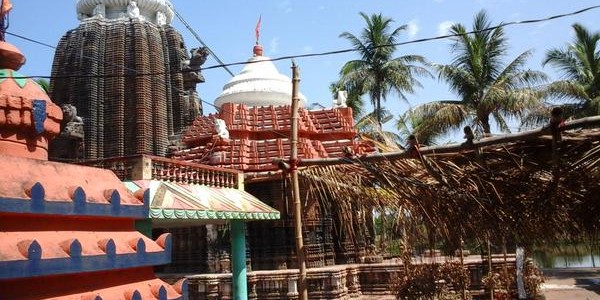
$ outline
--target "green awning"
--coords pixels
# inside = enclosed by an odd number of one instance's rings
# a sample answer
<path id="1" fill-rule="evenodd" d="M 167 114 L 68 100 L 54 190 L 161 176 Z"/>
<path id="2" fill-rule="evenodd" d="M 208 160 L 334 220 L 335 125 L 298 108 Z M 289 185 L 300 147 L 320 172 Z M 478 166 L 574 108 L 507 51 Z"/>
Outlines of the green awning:
<path id="1" fill-rule="evenodd" d="M 279 212 L 245 191 L 231 188 L 212 187 L 203 185 L 187 184 L 154 180 L 139 180 L 135 181 L 125 181 L 125 186 L 134 193 L 141 189 L 150 189 L 150 210 L 149 214 L 151 219 L 166 220 L 230 220 L 234 219 L 251 220 L 268 220 L 281 218 Z"/>

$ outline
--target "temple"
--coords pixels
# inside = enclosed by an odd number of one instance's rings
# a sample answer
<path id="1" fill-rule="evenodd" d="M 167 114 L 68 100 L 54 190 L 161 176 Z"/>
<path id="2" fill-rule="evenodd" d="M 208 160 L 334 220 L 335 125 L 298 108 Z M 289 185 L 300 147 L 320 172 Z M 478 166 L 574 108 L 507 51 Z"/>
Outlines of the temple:
<path id="1" fill-rule="evenodd" d="M 282 213 L 282 219 L 268 222 L 250 223 L 248 228 L 250 260 L 253 270 L 293 269 L 297 267 L 292 220 L 291 189 L 286 182 L 286 171 L 274 161 L 285 160 L 290 156 L 290 144 L 292 84 L 290 78 L 278 72 L 272 61 L 263 55 L 261 46 L 257 44 L 253 49 L 253 55 L 240 73 L 228 82 L 214 104 L 220 108 L 218 113 L 197 118 L 181 138 L 181 149 L 174 149 L 170 156 L 177 160 L 205 164 L 243 171 L 246 178 L 245 189 Z M 369 214 L 349 226 L 355 226 L 360 235 L 352 239 L 340 233 L 341 221 L 336 213 L 336 208 L 328 205 L 326 199 L 302 189 L 303 214 L 305 241 L 307 252 L 307 267 L 315 267 L 358 262 L 360 257 L 364 256 L 368 245 L 374 242 Z M 298 157 L 302 159 L 344 157 L 349 154 L 360 155 L 377 151 L 372 144 L 358 139 L 353 124 L 352 111 L 348 106 L 316 110 L 309 110 L 303 107 L 307 99 L 300 93 Z M 228 140 L 215 139 L 213 134 L 224 126 L 228 132 Z"/>
<path id="2" fill-rule="evenodd" d="M 50 95 L 58 105 L 69 104 L 73 105 L 82 119 L 84 136 L 80 144 L 73 141 L 81 136 L 60 136 L 50 147 L 50 156 L 55 159 L 68 161 L 142 154 L 165 155 L 170 135 L 181 133 L 202 111 L 195 84 L 205 81 L 199 71 L 208 54 L 205 48 L 193 49 L 188 55 L 181 34 L 170 25 L 174 15 L 170 2 L 162 0 L 78 0 L 77 13 L 80 23 L 78 27 L 67 32 L 59 42 L 54 59 Z"/>

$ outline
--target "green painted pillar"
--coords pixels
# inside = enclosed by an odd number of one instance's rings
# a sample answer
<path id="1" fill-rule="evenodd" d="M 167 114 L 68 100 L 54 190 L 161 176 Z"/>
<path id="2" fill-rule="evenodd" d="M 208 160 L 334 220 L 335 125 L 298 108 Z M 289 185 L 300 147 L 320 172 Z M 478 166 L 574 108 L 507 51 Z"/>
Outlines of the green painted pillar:
<path id="1" fill-rule="evenodd" d="M 231 220 L 231 232 L 232 274 L 233 296 L 233 300 L 247 300 L 248 297 L 247 288 L 246 252 L 245 231 L 245 222 L 242 220 Z"/>
<path id="2" fill-rule="evenodd" d="M 150 218 L 146 219 L 135 220 L 135 226 L 136 230 L 140 232 L 146 236 L 147 237 L 152 238 L 152 221 Z"/>

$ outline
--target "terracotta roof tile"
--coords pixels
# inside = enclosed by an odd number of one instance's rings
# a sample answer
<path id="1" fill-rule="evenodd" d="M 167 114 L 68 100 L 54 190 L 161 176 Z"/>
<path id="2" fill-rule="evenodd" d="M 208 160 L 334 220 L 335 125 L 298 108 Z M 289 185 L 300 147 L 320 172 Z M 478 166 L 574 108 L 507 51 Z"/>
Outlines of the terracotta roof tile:
<path id="1" fill-rule="evenodd" d="M 248 171 L 261 171 L 278 170 L 272 163 L 273 159 L 289 157 L 291 147 L 288 137 L 291 130 L 291 106 L 283 106 L 247 107 L 241 104 L 227 103 L 223 105 L 221 113 L 197 118 L 182 139 L 190 148 L 174 152 L 172 158 L 182 160 Z M 302 107 L 299 111 L 299 132 L 298 155 L 300 159 L 338 157 L 345 155 L 343 149 L 348 146 L 357 154 L 363 154 L 377 151 L 372 147 L 367 147 L 363 141 L 354 139 L 357 133 L 353 126 L 352 110 L 348 108 L 342 108 L 315 110 L 308 111 Z M 225 120 L 230 136 L 229 143 L 225 145 L 217 144 L 214 122 L 215 117 Z"/>
<path id="2" fill-rule="evenodd" d="M 171 254 L 171 240 L 169 234 L 165 234 L 155 241 L 148 238 L 136 231 L 24 231 L 18 232 L 0 232 L 0 239 L 3 243 L 0 247 L 0 279 L 17 278 L 36 276 L 88 272 L 118 268 L 129 268 L 169 263 Z"/>
<path id="3" fill-rule="evenodd" d="M 0 183 L 0 211 L 11 212 L 56 214 L 67 215 L 102 215 L 114 217 L 126 217 L 143 218 L 147 217 L 148 209 L 144 206 L 143 197 L 138 198 L 124 187 L 121 181 L 109 170 L 31 159 L 0 155 L 0 174 L 3 174 L 3 179 Z"/>
<path id="4" fill-rule="evenodd" d="M 151 268 L 135 268 L 130 269 L 66 275 L 62 276 L 45 276 L 14 280 L 6 280 L 0 281 L 0 294 L 7 299 L 16 300 L 42 299 L 65 300 L 131 300 L 135 299 L 146 300 L 179 300 L 184 299 L 188 289 L 186 280 L 181 280 L 172 285 L 155 278 Z"/>

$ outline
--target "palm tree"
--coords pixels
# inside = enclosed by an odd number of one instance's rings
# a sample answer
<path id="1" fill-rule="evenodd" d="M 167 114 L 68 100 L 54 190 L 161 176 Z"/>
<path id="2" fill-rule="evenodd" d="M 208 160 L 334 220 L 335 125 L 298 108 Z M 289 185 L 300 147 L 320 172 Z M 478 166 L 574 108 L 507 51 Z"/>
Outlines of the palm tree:
<path id="1" fill-rule="evenodd" d="M 41 87 L 44 92 L 49 93 L 49 81 L 43 78 L 39 78 L 34 81 Z"/>
<path id="2" fill-rule="evenodd" d="M 395 129 L 398 130 L 398 135 L 403 142 L 406 143 L 411 135 L 416 135 L 416 129 L 419 128 L 420 124 L 422 120 L 417 118 L 414 114 L 407 113 L 398 116 L 395 125 Z M 436 138 L 441 134 L 438 132 L 422 132 L 418 135 L 419 137 L 418 144 L 423 145 L 429 146 L 437 144 Z"/>
<path id="3" fill-rule="evenodd" d="M 565 110 L 577 117 L 591 116 L 600 114 L 600 32 L 592 33 L 580 24 L 576 23 L 572 25 L 575 35 L 573 42 L 562 49 L 555 48 L 547 51 L 543 66 L 549 64 L 559 70 L 565 80 L 553 82 L 549 87 L 550 94 L 559 98 L 563 98 L 575 100 L 575 103 L 565 105 Z"/>
<path id="4" fill-rule="evenodd" d="M 408 111 L 405 117 L 413 121 L 416 135 L 422 140 L 431 140 L 431 136 L 446 133 L 452 129 L 457 129 L 465 125 L 473 127 L 478 135 L 489 135 L 491 131 L 491 118 L 503 132 L 509 132 L 508 119 L 520 117 L 526 108 L 535 107 L 540 103 L 541 93 L 533 87 L 546 80 L 546 75 L 542 72 L 524 69 L 526 59 L 531 55 L 531 51 L 525 51 L 507 64 L 503 63 L 503 59 L 506 55 L 508 43 L 502 27 L 490 28 L 491 24 L 484 10 L 474 15 L 473 33 L 469 33 L 463 24 L 456 24 L 451 27 L 451 33 L 455 35 L 451 49 L 455 55 L 450 65 L 435 65 L 439 79 L 447 82 L 452 90 L 458 95 L 459 99 L 435 101 L 418 106 Z"/>
<path id="5" fill-rule="evenodd" d="M 407 24 L 393 29 L 392 26 L 393 19 L 384 17 L 380 14 L 367 15 L 361 11 L 360 16 L 365 20 L 366 26 L 358 37 L 348 32 L 344 32 L 339 36 L 348 40 L 359 54 L 361 58 L 345 63 L 340 72 L 340 83 L 344 86 L 349 85 L 360 89 L 359 94 L 369 94 L 371 102 L 374 108 L 374 112 L 377 117 L 377 124 L 381 128 L 381 102 L 386 100 L 387 96 L 392 92 L 396 92 L 400 98 L 406 101 L 405 93 L 413 93 L 415 87 L 421 87 L 420 82 L 414 77 L 431 75 L 424 67 L 427 63 L 423 57 L 416 55 L 408 55 L 392 58 L 396 49 L 395 44 L 401 32 L 407 29 Z"/>
<path id="6" fill-rule="evenodd" d="M 374 111 L 358 119 L 354 126 L 361 139 L 372 141 L 380 152 L 391 152 L 403 149 L 403 137 L 394 132 L 383 130 L 379 122 L 384 124 L 393 119 L 393 113 L 381 106 L 379 115 L 380 119 L 379 121 Z"/>

